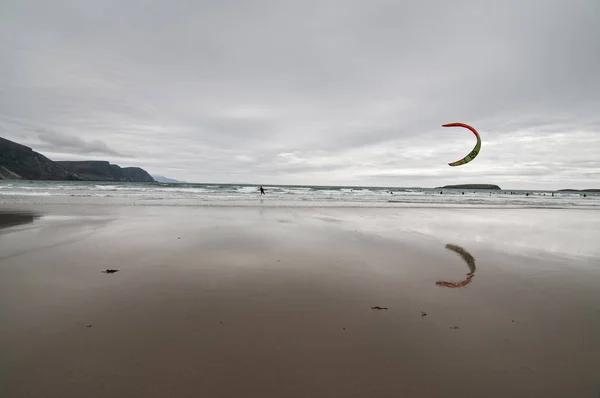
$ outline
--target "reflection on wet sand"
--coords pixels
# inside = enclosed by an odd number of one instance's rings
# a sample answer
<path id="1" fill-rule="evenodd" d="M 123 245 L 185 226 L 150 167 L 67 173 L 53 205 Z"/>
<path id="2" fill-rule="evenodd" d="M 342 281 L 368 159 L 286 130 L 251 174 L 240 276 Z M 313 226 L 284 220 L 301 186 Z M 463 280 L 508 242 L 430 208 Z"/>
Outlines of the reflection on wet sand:
<path id="1" fill-rule="evenodd" d="M 471 272 L 467 273 L 467 278 L 463 280 L 458 282 L 438 281 L 437 280 L 436 285 L 446 287 L 456 288 L 465 286 L 471 282 L 474 275 L 476 269 L 475 260 L 473 256 L 467 251 L 463 248 L 459 246 L 451 244 L 447 244 L 445 247 L 450 250 L 460 255 L 467 264 Z"/>
<path id="2" fill-rule="evenodd" d="M 33 223 L 40 215 L 32 212 L 22 211 L 0 211 L 0 229 L 19 225 L 24 224 Z"/>

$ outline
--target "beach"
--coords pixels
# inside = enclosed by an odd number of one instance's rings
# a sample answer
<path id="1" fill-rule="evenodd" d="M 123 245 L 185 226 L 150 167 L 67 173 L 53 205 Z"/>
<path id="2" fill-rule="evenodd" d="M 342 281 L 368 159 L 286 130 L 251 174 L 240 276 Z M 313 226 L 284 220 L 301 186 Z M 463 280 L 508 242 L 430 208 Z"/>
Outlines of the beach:
<path id="1" fill-rule="evenodd" d="M 17 200 L 0 205 L 0 397 L 568 397 L 596 397 L 600 392 L 600 214 L 597 210 L 520 208 L 425 208 L 283 207 L 255 204 L 251 206 L 139 206 L 93 202 L 35 203 Z M 474 264 L 468 265 L 464 252 L 472 256 Z"/>

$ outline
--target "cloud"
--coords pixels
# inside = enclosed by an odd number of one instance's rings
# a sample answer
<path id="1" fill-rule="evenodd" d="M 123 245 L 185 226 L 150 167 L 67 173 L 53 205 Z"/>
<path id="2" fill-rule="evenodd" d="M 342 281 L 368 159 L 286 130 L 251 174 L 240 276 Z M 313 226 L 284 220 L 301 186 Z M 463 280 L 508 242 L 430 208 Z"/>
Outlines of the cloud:
<path id="1" fill-rule="evenodd" d="M 126 156 L 110 148 L 101 140 L 95 139 L 87 141 L 79 137 L 41 130 L 37 136 L 42 143 L 42 145 L 37 145 L 37 148 L 49 150 L 53 152 L 72 153 L 89 155 L 100 155 Z"/>
<path id="2" fill-rule="evenodd" d="M 27 1 L 7 0 L 0 7 L 0 125 L 3 136 L 64 158 L 92 155 L 138 166 L 185 181 L 329 184 L 438 185 L 456 182 L 497 182 L 519 187 L 557 188 L 569 183 L 582 187 L 599 186 L 600 108 L 600 3 L 587 0 L 432 1 L 347 0 L 299 1 L 145 2 L 134 0 Z M 451 168 L 446 164 L 467 154 L 473 139 L 465 132 L 441 128 L 441 124 L 459 120 L 476 126 L 484 138 L 480 156 L 467 166 Z"/>

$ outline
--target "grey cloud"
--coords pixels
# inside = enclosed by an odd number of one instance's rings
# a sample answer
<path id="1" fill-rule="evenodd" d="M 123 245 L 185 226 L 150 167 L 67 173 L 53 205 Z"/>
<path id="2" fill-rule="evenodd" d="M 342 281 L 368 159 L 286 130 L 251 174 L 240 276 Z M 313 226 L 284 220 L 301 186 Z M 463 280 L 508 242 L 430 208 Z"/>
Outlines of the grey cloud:
<path id="1" fill-rule="evenodd" d="M 108 147 L 107 144 L 100 140 L 96 139 L 87 141 L 81 138 L 54 132 L 44 131 L 38 131 L 37 137 L 43 144 L 36 147 L 40 148 L 44 148 L 51 151 L 59 149 L 64 152 L 67 151 L 71 151 L 78 154 L 90 154 L 95 155 L 100 154 L 116 156 L 124 156 L 123 154 Z M 44 144 L 49 144 L 46 146 L 42 145 Z"/>
<path id="2" fill-rule="evenodd" d="M 203 1 L 161 2 L 97 0 L 66 1 L 6 0 L 0 6 L 0 122 L 3 136 L 63 157 L 82 155 L 82 151 L 111 157 L 116 162 L 131 162 L 160 174 L 188 181 L 243 182 L 258 179 L 282 183 L 381 183 L 385 185 L 443 184 L 444 180 L 483 181 L 493 178 L 519 185 L 547 187 L 575 181 L 583 187 L 600 185 L 596 171 L 600 166 L 600 120 L 597 111 L 600 106 L 600 4 L 593 0 L 428 1 L 347 0 L 303 1 Z M 479 128 L 485 143 L 477 160 L 461 168 L 448 168 L 447 163 L 467 154 L 473 139 L 468 133 L 441 128 L 441 124 L 461 120 Z M 31 128 L 57 132 L 49 137 L 31 134 Z M 280 157 L 281 153 L 294 153 L 294 157 Z"/>

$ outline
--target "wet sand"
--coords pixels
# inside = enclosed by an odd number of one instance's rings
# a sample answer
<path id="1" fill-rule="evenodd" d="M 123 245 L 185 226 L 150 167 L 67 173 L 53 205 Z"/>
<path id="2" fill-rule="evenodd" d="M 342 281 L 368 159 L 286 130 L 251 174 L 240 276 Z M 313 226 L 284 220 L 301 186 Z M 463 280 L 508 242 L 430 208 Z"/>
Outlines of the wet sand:
<path id="1" fill-rule="evenodd" d="M 596 397 L 600 392 L 600 235 L 600 215 L 593 211 L 561 210 L 355 209 L 148 207 L 118 206 L 39 206 L 1 209 L 0 216 L 0 397 L 573 397 Z M 108 268 L 120 270 L 112 275 L 100 272 Z"/>

